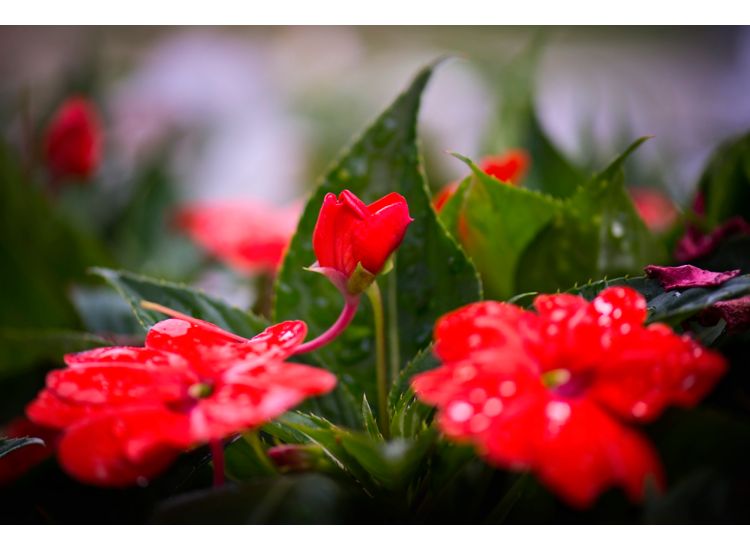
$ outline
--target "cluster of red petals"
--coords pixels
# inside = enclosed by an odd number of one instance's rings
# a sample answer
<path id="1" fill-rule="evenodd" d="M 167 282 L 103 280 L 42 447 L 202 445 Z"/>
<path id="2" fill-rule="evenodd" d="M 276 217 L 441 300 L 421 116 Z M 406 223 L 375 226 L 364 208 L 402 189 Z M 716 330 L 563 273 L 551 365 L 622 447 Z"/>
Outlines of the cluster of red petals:
<path id="1" fill-rule="evenodd" d="M 673 202 L 663 193 L 655 189 L 639 187 L 633 187 L 628 189 L 636 210 L 645 224 L 651 231 L 660 232 L 667 230 L 677 221 L 678 215 L 677 209 Z"/>
<path id="2" fill-rule="evenodd" d="M 486 173 L 496 178 L 501 182 L 511 185 L 517 185 L 522 181 L 527 171 L 530 164 L 530 157 L 526 151 L 519 149 L 514 149 L 508 151 L 502 155 L 484 157 L 479 164 L 479 168 Z M 433 205 L 438 212 L 443 208 L 446 203 L 455 193 L 459 185 L 459 182 L 454 182 L 447 185 L 434 196 L 433 201 Z"/>
<path id="3" fill-rule="evenodd" d="M 84 482 L 105 486 L 123 486 L 144 482 L 160 473 L 183 451 L 197 444 L 221 439 L 239 431 L 256 427 L 296 405 L 307 397 L 331 391 L 336 382 L 335 377 L 326 371 L 303 365 L 285 362 L 306 336 L 306 325 L 300 321 L 288 321 L 273 326 L 251 339 L 244 339 L 226 332 L 212 324 L 197 320 L 169 319 L 155 324 L 148 333 L 144 347 L 121 347 L 101 348 L 65 356 L 68 368 L 51 372 L 47 378 L 46 387 L 27 408 L 27 415 L 33 422 L 64 431 L 59 443 L 58 454 L 63 468 L 71 475 Z"/>
<path id="4" fill-rule="evenodd" d="M 391 193 L 368 205 L 346 189 L 337 198 L 332 192 L 325 196 L 313 234 L 313 246 L 319 268 L 330 269 L 348 279 L 359 265 L 375 276 L 382 270 L 387 260 L 402 242 L 408 226 L 413 220 L 410 216 L 405 198 L 397 193 Z"/>
<path id="5" fill-rule="evenodd" d="M 664 289 L 668 290 L 698 287 L 711 287 L 718 286 L 731 279 L 737 277 L 740 273 L 740 269 L 721 272 L 715 272 L 701 269 L 691 265 L 688 264 L 680 266 L 663 266 L 649 265 L 644 268 L 644 271 L 648 277 L 658 280 Z"/>
<path id="6" fill-rule="evenodd" d="M 275 273 L 282 263 L 284 254 L 295 231 L 301 212 L 301 205 L 280 208 L 262 202 L 240 201 L 239 202 L 208 204 L 197 204 L 184 207 L 177 213 L 177 223 L 191 238 L 212 255 L 224 262 L 241 274 L 254 275 L 261 273 Z"/>
<path id="7" fill-rule="evenodd" d="M 474 444 L 486 460 L 501 467 L 532 470 L 550 488 L 573 506 L 584 507 L 593 503 L 602 490 L 620 485 L 634 501 L 642 498 L 649 478 L 659 487 L 663 482 L 660 464 L 652 446 L 627 424 L 655 419 L 669 405 L 693 406 L 705 395 L 726 369 L 723 358 L 661 324 L 646 325 L 646 302 L 640 294 L 627 287 L 609 287 L 591 302 L 569 294 L 541 295 L 534 302 L 537 314 L 502 302 L 481 302 L 464 307 L 440 318 L 435 330 L 435 352 L 443 365 L 413 378 L 412 385 L 419 399 L 438 407 L 439 428 L 449 437 Z"/>
<path id="8" fill-rule="evenodd" d="M 80 97 L 73 97 L 64 102 L 55 114 L 47 129 L 44 144 L 44 149 L 46 164 L 53 177 L 57 179 L 77 179 L 86 180 L 93 174 L 99 165 L 101 152 L 101 129 L 98 115 L 94 106 L 87 99 Z"/>
<path id="9" fill-rule="evenodd" d="M 56 430 L 37 425 L 25 418 L 20 417 L 13 420 L 0 430 L 0 434 L 10 438 L 33 437 L 41 439 L 45 445 L 34 444 L 22 447 L 0 458 L 0 487 L 11 483 L 52 455 L 60 433 Z"/>

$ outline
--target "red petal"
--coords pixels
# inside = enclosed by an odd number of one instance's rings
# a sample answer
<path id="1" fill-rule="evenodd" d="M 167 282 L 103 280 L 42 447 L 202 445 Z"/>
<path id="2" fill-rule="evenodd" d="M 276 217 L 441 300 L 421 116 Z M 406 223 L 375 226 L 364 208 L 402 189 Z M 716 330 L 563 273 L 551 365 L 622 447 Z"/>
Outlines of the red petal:
<path id="1" fill-rule="evenodd" d="M 699 317 L 700 322 L 706 325 L 712 325 L 723 319 L 727 325 L 727 329 L 731 332 L 739 332 L 747 330 L 750 326 L 750 295 L 745 297 L 724 301 L 717 302 L 702 312 Z"/>
<path id="2" fill-rule="evenodd" d="M 471 354 L 484 349 L 506 346 L 517 348 L 522 345 L 521 336 L 518 329 L 519 323 L 534 323 L 534 316 L 515 306 L 499 302 L 485 301 L 465 306 L 443 316 L 437 321 L 435 329 L 435 354 L 445 362 L 449 362 L 467 359 Z"/>
<path id="3" fill-rule="evenodd" d="M 404 237 L 408 226 L 412 222 L 405 199 L 396 193 L 391 193 L 368 207 L 372 215 L 362 224 L 355 228 L 354 239 L 355 256 L 367 271 L 374 274 L 379 273 L 390 256 L 400 245 Z"/>
<path id="4" fill-rule="evenodd" d="M 618 424 L 595 406 L 585 400 L 553 400 L 548 401 L 544 411 L 545 423 L 542 433 L 536 435 L 536 460 L 533 468 L 538 474 L 541 480 L 570 504 L 577 507 L 589 507 L 603 491 L 613 486 L 622 486 L 633 501 L 640 501 L 644 498 L 647 481 L 652 480 L 658 488 L 662 483 L 663 477 L 658 459 L 649 444 L 633 431 Z"/>
<path id="5" fill-rule="evenodd" d="M 433 204 L 436 211 L 439 213 L 448 201 L 455 193 L 460 185 L 459 182 L 453 182 L 443 187 L 433 198 Z"/>
<path id="6" fill-rule="evenodd" d="M 137 366 L 154 370 L 173 369 L 184 369 L 187 365 L 184 359 L 175 354 L 135 347 L 107 347 L 98 348 L 77 353 L 65 355 L 65 363 L 72 368 L 95 366 Z"/>
<path id="7" fill-rule="evenodd" d="M 36 399 L 29 404 L 26 409 L 26 414 L 32 422 L 45 426 L 60 429 L 65 428 L 86 417 L 93 412 L 97 410 L 96 406 L 85 404 L 72 404 L 62 400 L 49 390 L 45 389 L 40 392 Z"/>
<path id="8" fill-rule="evenodd" d="M 224 383 L 209 397 L 200 401 L 191 415 L 191 425 L 193 437 L 197 440 L 207 441 L 213 438 L 222 438 L 234 433 L 259 426 L 292 408 L 308 397 L 328 392 L 336 385 L 336 378 L 330 372 L 303 365 L 276 363 L 232 377 Z"/>
<path id="9" fill-rule="evenodd" d="M 336 219 L 340 206 L 336 197 L 333 193 L 328 193 L 324 198 L 314 230 L 312 239 L 314 251 L 319 264 L 325 267 L 336 267 L 335 243 L 336 235 Z"/>
<path id="10" fill-rule="evenodd" d="M 650 278 L 656 278 L 665 290 L 669 290 L 696 287 L 709 287 L 718 286 L 740 274 L 740 269 L 721 272 L 714 272 L 701 269 L 691 265 L 686 265 L 671 267 L 663 266 L 649 265 L 644 268 L 646 275 Z"/>
<path id="11" fill-rule="evenodd" d="M 132 403 L 166 402 L 179 400 L 185 396 L 189 385 L 199 380 L 194 376 L 189 376 L 187 372 L 167 370 L 162 372 L 149 369 L 130 366 L 124 366 L 90 366 L 51 371 L 47 377 L 47 388 L 59 398 L 71 403 L 114 406 Z"/>
<path id="12" fill-rule="evenodd" d="M 117 410 L 107 414 L 96 415 L 71 427 L 62 438 L 59 449 L 59 459 L 64 469 L 72 476 L 85 483 L 110 487 L 123 487 L 146 481 L 161 473 L 180 454 L 181 444 L 189 442 L 186 418 L 161 408 L 134 408 Z"/>
<path id="13" fill-rule="evenodd" d="M 509 183 L 516 184 L 522 180 L 527 170 L 530 163 L 530 158 L 527 152 L 519 149 L 510 150 L 502 155 L 484 157 L 480 163 L 480 169 L 489 175 L 494 177 L 504 183 Z"/>

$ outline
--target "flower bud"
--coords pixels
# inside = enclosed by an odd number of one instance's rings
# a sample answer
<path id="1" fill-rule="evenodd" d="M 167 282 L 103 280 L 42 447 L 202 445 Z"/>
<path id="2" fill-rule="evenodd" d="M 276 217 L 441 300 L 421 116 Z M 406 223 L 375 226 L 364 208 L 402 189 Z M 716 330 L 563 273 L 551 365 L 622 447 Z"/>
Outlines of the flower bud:
<path id="1" fill-rule="evenodd" d="M 54 115 L 46 133 L 44 145 L 44 152 L 46 165 L 55 180 L 68 179 L 86 180 L 94 173 L 99 164 L 101 152 L 101 130 L 98 116 L 94 107 L 89 101 L 81 97 L 74 97 L 65 101 Z"/>
<path id="2" fill-rule="evenodd" d="M 313 234 L 313 246 L 318 262 L 310 268 L 325 275 L 343 292 L 350 295 L 358 294 L 365 290 L 383 269 L 391 255 L 401 243 L 409 224 L 413 221 L 408 212 L 408 206 L 404 197 L 396 193 L 391 193 L 369 205 L 363 202 L 350 191 L 346 190 L 337 197 L 330 192 L 325 198 Z"/>

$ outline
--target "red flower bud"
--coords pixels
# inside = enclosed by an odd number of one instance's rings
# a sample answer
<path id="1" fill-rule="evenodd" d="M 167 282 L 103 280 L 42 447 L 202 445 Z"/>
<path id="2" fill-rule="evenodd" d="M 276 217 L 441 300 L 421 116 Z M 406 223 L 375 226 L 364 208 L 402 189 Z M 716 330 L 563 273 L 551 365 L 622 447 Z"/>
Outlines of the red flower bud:
<path id="1" fill-rule="evenodd" d="M 363 202 L 350 191 L 346 190 L 337 197 L 330 192 L 325 198 L 313 234 L 313 247 L 318 261 L 316 266 L 339 286 L 348 284 L 358 265 L 374 278 L 382 269 L 389 257 L 400 244 L 408 226 L 413 220 L 409 215 L 408 206 L 404 197 L 396 193 L 391 193 L 369 205 Z M 357 293 L 361 288 L 353 290 L 349 288 L 349 293 Z"/>
<path id="2" fill-rule="evenodd" d="M 88 179 L 98 167 L 101 151 L 101 132 L 99 118 L 93 105 L 83 97 L 73 97 L 64 102 L 55 114 L 47 130 L 44 144 L 46 165 L 55 179 L 65 179 L 69 178 Z"/>

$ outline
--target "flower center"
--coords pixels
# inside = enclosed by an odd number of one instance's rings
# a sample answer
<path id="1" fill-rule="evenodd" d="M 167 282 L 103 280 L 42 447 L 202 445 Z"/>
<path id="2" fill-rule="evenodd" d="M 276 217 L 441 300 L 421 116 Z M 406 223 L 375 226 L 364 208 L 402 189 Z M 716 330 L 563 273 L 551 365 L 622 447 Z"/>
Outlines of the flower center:
<path id="1" fill-rule="evenodd" d="M 205 382 L 200 382 L 192 385 L 188 388 L 188 395 L 195 399 L 201 399 L 209 397 L 214 391 L 213 384 Z"/>
<path id="2" fill-rule="evenodd" d="M 553 393 L 561 397 L 575 397 L 581 395 L 586 389 L 590 385 L 592 376 L 588 372 L 583 372 L 574 374 L 568 369 L 561 368 L 548 371 L 541 375 L 543 384 Z"/>

